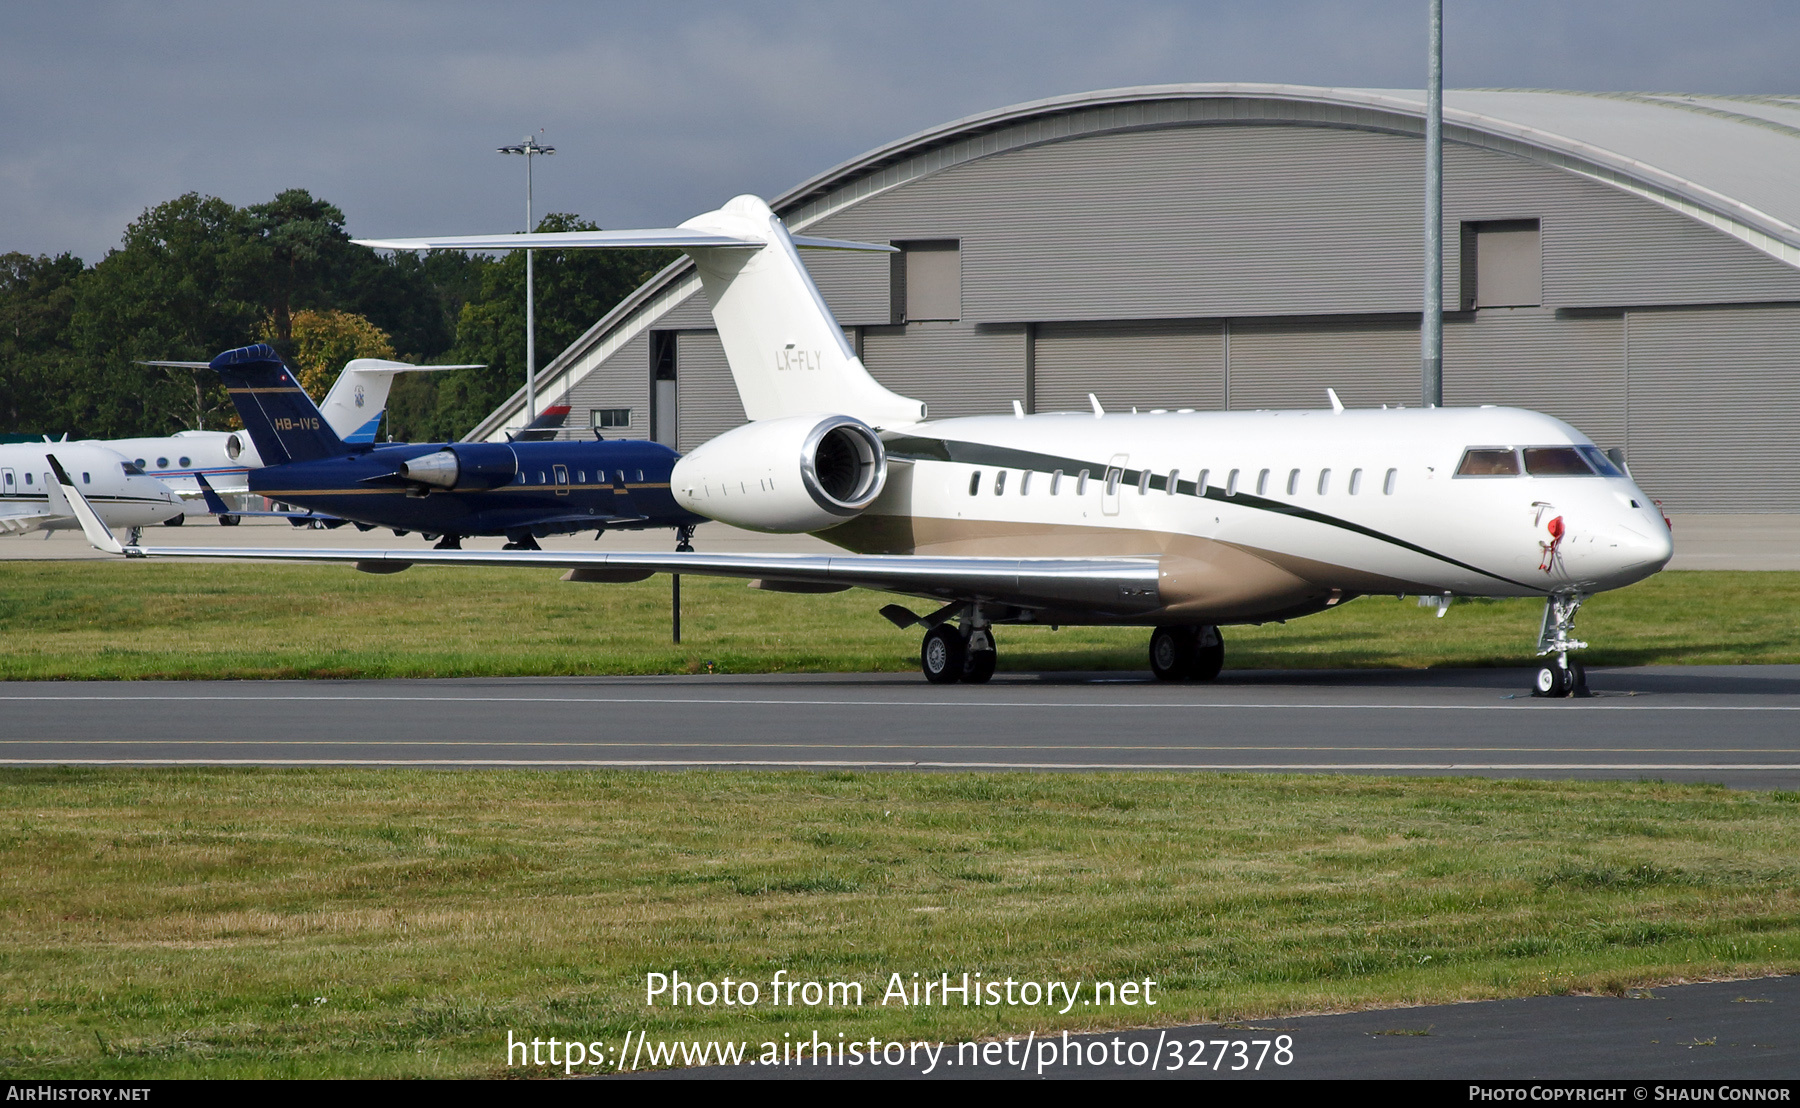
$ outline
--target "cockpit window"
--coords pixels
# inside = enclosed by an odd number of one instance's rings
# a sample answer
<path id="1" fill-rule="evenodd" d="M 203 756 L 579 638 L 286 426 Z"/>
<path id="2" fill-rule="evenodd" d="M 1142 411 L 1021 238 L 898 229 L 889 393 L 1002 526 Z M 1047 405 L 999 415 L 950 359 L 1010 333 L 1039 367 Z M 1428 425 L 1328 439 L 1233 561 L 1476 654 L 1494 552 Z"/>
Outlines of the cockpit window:
<path id="1" fill-rule="evenodd" d="M 1456 476 L 1517 476 L 1520 472 L 1518 457 L 1515 451 L 1509 448 L 1472 448 L 1467 450 L 1456 472 Z"/>
<path id="2" fill-rule="evenodd" d="M 1531 476 L 1592 476 L 1595 472 L 1575 447 L 1528 447 L 1523 450 L 1526 470 Z"/>
<path id="3" fill-rule="evenodd" d="M 141 463 L 128 461 L 120 463 L 123 471 L 127 476 L 136 475 L 145 475 L 145 471 L 141 467 Z"/>
<path id="4" fill-rule="evenodd" d="M 1611 477 L 1624 477 L 1623 473 L 1599 447 L 1590 445 L 1583 445 L 1576 448 L 1582 455 L 1602 476 Z"/>

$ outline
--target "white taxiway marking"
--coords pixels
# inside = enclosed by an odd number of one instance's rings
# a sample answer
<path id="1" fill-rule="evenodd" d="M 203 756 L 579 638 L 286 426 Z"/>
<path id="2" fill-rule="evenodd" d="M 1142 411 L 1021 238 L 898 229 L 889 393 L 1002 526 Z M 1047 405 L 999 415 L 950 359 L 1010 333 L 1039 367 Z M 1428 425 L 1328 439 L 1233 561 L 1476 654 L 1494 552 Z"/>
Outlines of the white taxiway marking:
<path id="1" fill-rule="evenodd" d="M 280 701 L 311 702 L 628 704 L 701 706 L 710 705 L 790 707 L 794 706 L 942 708 L 984 708 L 1064 710 L 1078 708 L 1111 710 L 1216 709 L 1265 710 L 1269 709 L 1459 711 L 1526 711 L 1538 709 L 1669 712 L 1800 712 L 1800 705 L 1658 705 L 1601 703 L 1521 698 L 1517 703 L 1499 704 L 1300 703 L 1251 702 L 1139 702 L 838 700 L 687 697 L 579 697 L 331 695 L 321 696 L 285 695 L 264 696 L 203 694 L 187 696 L 89 695 L 25 695 L 0 695 L 0 702 L 86 702 L 101 701 L 190 703 L 207 701 L 264 703 Z"/>
<path id="2" fill-rule="evenodd" d="M 1307 771 L 1487 771 L 1744 772 L 1798 771 L 1800 764 L 1608 763 L 1089 763 L 898 760 L 894 761 L 857 760 L 647 759 L 589 760 L 434 759 L 186 759 L 123 758 L 117 759 L 1 759 L 3 765 L 59 765 L 341 766 L 659 768 L 734 766 L 809 768 L 937 768 L 971 770 L 1190 770 L 1231 772 L 1254 771 L 1294 772 Z"/>
<path id="3" fill-rule="evenodd" d="M 1666 748 L 1450 746 L 1357 746 L 1223 745 L 1027 743 L 921 743 L 904 741 L 855 743 L 670 741 L 525 740 L 382 739 L 266 740 L 236 739 L 30 739 L 0 740 L 0 746 L 118 747 L 219 746 L 430 748 L 475 747 L 615 749 L 680 749 L 696 747 L 756 750 L 791 749 L 814 750 L 873 750 L 953 748 L 957 750 L 1161 752 L 1210 753 L 1279 750 L 1285 752 L 1325 751 L 1373 753 L 1380 752 L 1485 754 L 1636 753 L 1718 755 L 1727 753 L 1768 755 L 1800 755 L 1800 750 L 1781 748 Z"/>

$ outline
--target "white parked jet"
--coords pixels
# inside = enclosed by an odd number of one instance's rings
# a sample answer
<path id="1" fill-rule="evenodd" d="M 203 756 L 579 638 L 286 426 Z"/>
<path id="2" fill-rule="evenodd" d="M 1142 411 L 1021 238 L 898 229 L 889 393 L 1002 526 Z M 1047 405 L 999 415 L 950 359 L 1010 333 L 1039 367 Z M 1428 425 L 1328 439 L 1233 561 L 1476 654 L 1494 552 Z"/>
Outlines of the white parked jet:
<path id="1" fill-rule="evenodd" d="M 80 492 L 109 526 L 135 530 L 180 515 L 183 507 L 171 488 L 144 473 L 117 452 L 91 443 L 53 443 L 0 444 L 0 535 L 75 528 L 81 526 L 70 510 L 64 493 L 53 477 L 49 455 L 53 450 L 77 482 Z"/>
<path id="2" fill-rule="evenodd" d="M 795 248 L 890 249 L 791 235 L 762 200 L 744 195 L 675 229 L 368 241 L 381 248 L 677 247 L 694 258 L 749 422 L 700 446 L 674 467 L 673 494 L 686 508 L 726 523 L 773 532 L 812 532 L 853 552 L 845 555 L 646 554 L 446 551 L 156 549 L 120 546 L 94 522 L 88 534 L 98 547 L 125 554 L 346 561 L 376 573 L 422 564 L 567 567 L 570 580 L 623 581 L 669 572 L 755 578 L 762 588 L 806 592 L 862 587 L 928 598 L 935 608 L 922 617 L 894 604 L 882 612 L 899 626 L 925 626 L 921 667 L 932 682 L 985 681 L 995 669 L 994 626 L 1019 623 L 1151 626 L 1150 663 L 1159 679 L 1212 679 L 1223 664 L 1222 625 L 1281 620 L 1326 610 L 1362 593 L 1546 598 L 1536 692 L 1566 696 L 1584 687 L 1571 625 L 1583 598 L 1657 573 L 1673 554 L 1670 530 L 1653 501 L 1583 434 L 1551 416 L 1510 408 L 1343 410 L 1298 411 L 1105 413 L 1095 400 L 1091 412 L 928 419 L 921 403 L 892 393 L 867 374 L 798 258 Z"/>

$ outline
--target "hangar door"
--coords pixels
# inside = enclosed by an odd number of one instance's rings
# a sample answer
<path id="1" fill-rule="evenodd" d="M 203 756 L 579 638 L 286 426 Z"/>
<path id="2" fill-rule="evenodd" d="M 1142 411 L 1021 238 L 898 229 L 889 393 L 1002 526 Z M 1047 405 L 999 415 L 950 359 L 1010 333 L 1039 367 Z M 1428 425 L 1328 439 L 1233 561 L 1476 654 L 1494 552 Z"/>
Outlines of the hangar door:
<path id="1" fill-rule="evenodd" d="M 1685 512 L 1800 512 L 1800 328 L 1800 307 L 1760 307 L 1629 312 L 1626 321 L 1628 400 L 1627 457 L 1634 476 L 1649 495 L 1663 500 L 1667 510 Z"/>
<path id="2" fill-rule="evenodd" d="M 676 450 L 685 453 L 723 432 L 748 422 L 716 331 L 682 330 L 677 337 L 676 371 L 678 405 Z"/>
<path id="3" fill-rule="evenodd" d="M 1366 318 L 1256 320 L 1232 319 L 1228 329 L 1229 405 L 1234 410 L 1275 409 L 1318 409 L 1330 406 L 1324 389 L 1333 388 L 1348 407 L 1376 407 L 1383 403 L 1413 406 L 1420 402 L 1420 355 L 1417 316 Z"/>
<path id="4" fill-rule="evenodd" d="M 1605 448 L 1626 447 L 1624 312 L 1581 314 L 1536 309 L 1482 310 L 1444 324 L 1444 398 L 1448 406 L 1489 404 L 1526 408 L 1565 420 Z"/>
<path id="5" fill-rule="evenodd" d="M 1037 325 L 1034 348 L 1034 408 L 1040 412 L 1089 410 L 1088 393 L 1094 393 L 1108 410 L 1143 408 L 1221 410 L 1225 404 L 1224 325 L 1217 321 L 1121 321 L 1077 323 L 1046 323 Z"/>

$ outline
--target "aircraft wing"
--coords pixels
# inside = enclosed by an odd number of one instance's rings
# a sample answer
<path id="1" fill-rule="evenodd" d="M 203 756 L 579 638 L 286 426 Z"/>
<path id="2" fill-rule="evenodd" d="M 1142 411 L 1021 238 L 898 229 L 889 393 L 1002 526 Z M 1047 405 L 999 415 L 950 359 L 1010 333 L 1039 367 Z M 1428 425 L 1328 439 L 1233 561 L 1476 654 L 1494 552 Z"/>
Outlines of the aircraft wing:
<path id="1" fill-rule="evenodd" d="M 18 512 L 0 514 L 0 534 L 24 534 L 40 529 L 60 516 L 43 508 Z"/>
<path id="2" fill-rule="evenodd" d="M 50 465 L 90 543 L 101 550 L 131 558 L 171 556 L 254 561 L 346 562 L 366 572 L 389 573 L 420 565 L 559 568 L 576 571 L 573 579 L 630 581 L 659 572 L 752 579 L 800 585 L 854 587 L 946 600 L 995 600 L 1019 607 L 1076 608 L 1119 614 L 1147 611 L 1158 606 L 1159 561 L 1153 557 L 1033 558 L 831 554 L 813 555 L 761 555 L 690 552 L 642 553 L 464 550 L 156 547 L 121 545 L 67 476 L 53 456 Z"/>

